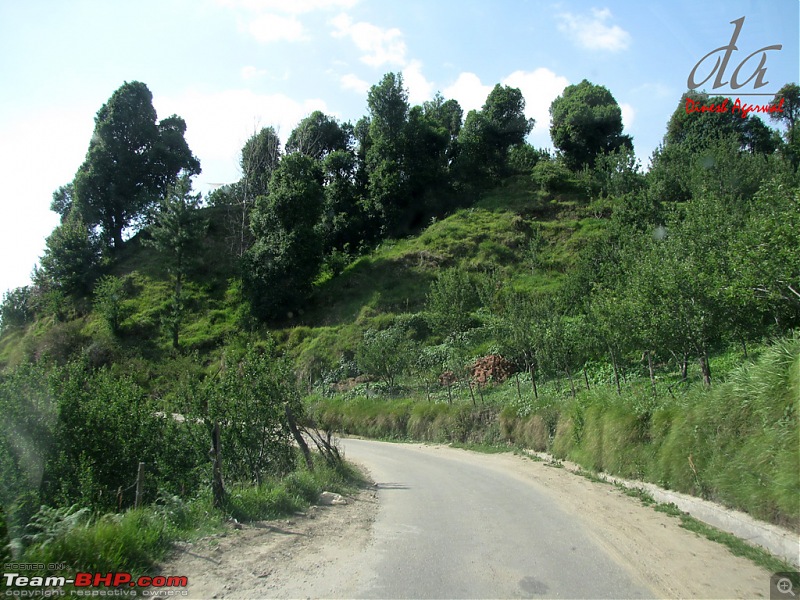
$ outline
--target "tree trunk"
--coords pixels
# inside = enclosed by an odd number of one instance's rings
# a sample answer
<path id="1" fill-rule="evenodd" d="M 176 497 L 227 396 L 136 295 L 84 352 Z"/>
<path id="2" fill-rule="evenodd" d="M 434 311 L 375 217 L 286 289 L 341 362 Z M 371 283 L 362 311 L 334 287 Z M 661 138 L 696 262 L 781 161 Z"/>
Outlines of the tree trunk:
<path id="1" fill-rule="evenodd" d="M 484 396 L 483 396 L 481 384 L 479 383 L 480 382 L 476 383 L 481 401 L 482 406 L 485 405 Z"/>
<path id="2" fill-rule="evenodd" d="M 144 483 L 145 469 L 145 462 L 139 462 L 138 467 L 136 482 L 134 507 L 138 508 L 142 506 L 143 500 Z"/>
<path id="3" fill-rule="evenodd" d="M 475 407 L 477 406 L 472 386 L 472 382 L 468 380 L 468 386 L 473 406 Z"/>
<path id="4" fill-rule="evenodd" d="M 681 377 L 682 377 L 681 381 L 685 383 L 688 379 L 688 355 L 684 352 L 681 365 Z"/>
<path id="5" fill-rule="evenodd" d="M 699 361 L 701 370 L 702 378 L 704 386 L 708 387 L 711 386 L 711 374 L 709 361 L 708 356 L 705 350 L 700 353 Z"/>
<path id="6" fill-rule="evenodd" d="M 308 446 L 297 426 L 293 412 L 287 403 L 285 407 L 285 414 L 289 428 L 295 440 L 302 452 L 309 471 L 313 471 L 314 467 L 312 457 Z"/>
<path id="7" fill-rule="evenodd" d="M 521 403 L 522 400 L 521 391 L 519 379 L 519 374 L 515 373 L 516 386 L 518 394 L 518 398 Z"/>
<path id="8" fill-rule="evenodd" d="M 585 365 L 583 367 L 583 372 L 586 388 L 588 392 L 590 389 L 590 385 L 589 383 L 587 371 Z"/>
<path id="9" fill-rule="evenodd" d="M 219 422 L 215 422 L 212 432 L 212 444 L 210 454 L 213 462 L 212 471 L 212 484 L 213 506 L 216 508 L 222 508 L 225 503 L 225 492 L 222 471 L 221 442 L 220 429 Z"/>
<path id="10" fill-rule="evenodd" d="M 173 321 L 171 325 L 172 329 L 172 345 L 175 350 L 179 349 L 180 316 L 182 297 L 182 276 L 181 272 L 180 259 L 179 260 L 178 272 L 176 275 L 175 288 Z"/>
<path id="11" fill-rule="evenodd" d="M 571 373 L 568 367 L 565 367 L 565 372 L 569 381 L 571 390 L 571 394 L 573 399 L 576 398 L 576 391 L 573 378 L 572 377 Z"/>
<path id="12" fill-rule="evenodd" d="M 649 373 L 652 388 L 653 396 L 655 397 L 657 392 L 656 387 L 656 383 L 654 371 L 654 366 L 652 358 L 652 351 L 646 351 L 648 363 Z"/>
<path id="13" fill-rule="evenodd" d="M 746 341 L 744 337 L 741 338 L 741 343 L 743 351 L 744 359 L 748 359 L 748 354 Z"/>
<path id="14" fill-rule="evenodd" d="M 609 351 L 612 363 L 613 370 L 616 387 L 619 396 L 621 394 L 621 390 L 619 374 L 619 370 L 615 354 L 609 345 Z"/>
<path id="15" fill-rule="evenodd" d="M 536 381 L 535 372 L 535 368 L 532 362 L 529 367 L 529 371 L 531 376 L 532 386 L 534 394 L 534 400 L 538 400 L 538 389 Z"/>

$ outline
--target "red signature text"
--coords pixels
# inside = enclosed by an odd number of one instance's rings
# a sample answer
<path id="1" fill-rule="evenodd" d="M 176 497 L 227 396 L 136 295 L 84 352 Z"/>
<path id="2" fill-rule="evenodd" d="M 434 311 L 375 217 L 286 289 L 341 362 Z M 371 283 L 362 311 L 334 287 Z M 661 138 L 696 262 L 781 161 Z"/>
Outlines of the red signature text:
<path id="1" fill-rule="evenodd" d="M 697 113 L 725 113 L 738 114 L 741 118 L 745 118 L 752 112 L 775 113 L 777 112 L 782 113 L 785 99 L 781 98 L 779 104 L 772 104 L 758 105 L 743 103 L 738 97 L 732 105 L 727 98 L 721 103 L 707 105 L 687 97 L 685 108 L 686 114 Z"/>

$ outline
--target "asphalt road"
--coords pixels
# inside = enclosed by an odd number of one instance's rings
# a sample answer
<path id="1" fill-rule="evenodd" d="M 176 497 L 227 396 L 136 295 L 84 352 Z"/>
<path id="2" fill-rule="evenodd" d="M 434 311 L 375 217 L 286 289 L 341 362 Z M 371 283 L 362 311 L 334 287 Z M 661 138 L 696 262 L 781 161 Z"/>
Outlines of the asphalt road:
<path id="1" fill-rule="evenodd" d="M 505 598 L 528 597 L 567 598 L 648 598 L 657 595 L 639 574 L 585 530 L 585 524 L 560 506 L 559 497 L 532 478 L 523 476 L 492 456 L 475 460 L 475 455 L 446 448 L 433 448 L 359 440 L 344 440 L 343 445 L 347 459 L 364 465 L 377 485 L 380 507 L 373 529 L 373 540 L 368 552 L 359 559 L 358 578 L 349 582 L 347 596 L 377 598 Z"/>

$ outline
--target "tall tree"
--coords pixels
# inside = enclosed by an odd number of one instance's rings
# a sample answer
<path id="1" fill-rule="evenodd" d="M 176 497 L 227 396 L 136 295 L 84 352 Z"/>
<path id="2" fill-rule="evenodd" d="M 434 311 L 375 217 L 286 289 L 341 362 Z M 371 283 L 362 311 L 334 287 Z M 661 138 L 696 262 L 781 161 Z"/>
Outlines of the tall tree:
<path id="1" fill-rule="evenodd" d="M 403 222 L 408 206 L 408 183 L 404 136 L 409 111 L 408 96 L 401 74 L 387 73 L 379 84 L 373 86 L 368 93 L 368 105 L 370 113 L 369 128 L 369 146 L 366 150 L 366 165 L 368 176 L 368 197 L 370 209 L 380 231 L 390 235 L 399 234 L 404 228 Z"/>
<path id="2" fill-rule="evenodd" d="M 250 220 L 255 242 L 244 256 L 243 278 L 254 312 L 262 319 L 274 318 L 288 314 L 294 314 L 310 294 L 313 281 L 319 271 L 322 255 L 322 238 L 317 228 L 324 200 L 321 169 L 318 161 L 299 153 L 291 153 L 283 159 L 271 178 L 269 195 L 258 198 Z"/>
<path id="3" fill-rule="evenodd" d="M 173 296 L 169 312 L 163 320 L 171 336 L 173 348 L 179 349 L 179 334 L 184 312 L 183 284 L 193 265 L 197 260 L 197 251 L 207 224 L 199 210 L 201 199 L 200 194 L 192 194 L 192 184 L 188 174 L 184 174 L 169 188 L 159 204 L 154 220 L 154 224 L 149 228 L 150 238 L 143 242 L 155 248 L 160 255 L 173 279 L 174 285 Z"/>
<path id="4" fill-rule="evenodd" d="M 47 239 L 45 252 L 41 259 L 42 274 L 47 282 L 65 294 L 70 295 L 87 293 L 90 289 L 98 270 L 100 255 L 98 242 L 94 233 L 85 223 L 78 211 L 72 210 L 63 223 L 56 227 Z"/>
<path id="5" fill-rule="evenodd" d="M 610 91 L 603 86 L 593 84 L 585 79 L 578 84 L 569 86 L 550 105 L 551 124 L 550 133 L 554 144 L 562 153 L 565 161 L 570 168 L 578 169 L 585 165 L 593 166 L 596 158 L 599 154 L 616 150 L 623 146 L 632 147 L 631 137 L 622 134 L 623 126 L 620 108 Z"/>
<path id="6" fill-rule="evenodd" d="M 733 136 L 738 140 L 741 149 L 754 153 L 769 154 L 775 151 L 777 144 L 770 130 L 759 117 L 752 113 L 743 118 L 740 112 L 734 111 L 731 101 L 721 96 L 712 97 L 693 91 L 687 91 L 681 98 L 668 123 L 664 143 L 666 147 L 679 144 L 693 152 L 698 152 L 717 144 L 721 139 Z M 725 108 L 725 111 L 694 111 L 699 107 L 712 107 Z"/>
<path id="7" fill-rule="evenodd" d="M 352 146 L 353 128 L 348 122 L 342 125 L 335 119 L 326 115 L 320 111 L 315 111 L 310 115 L 303 119 L 292 132 L 287 140 L 286 147 L 287 152 L 299 152 L 316 159 L 320 160 L 332 152 L 339 150 L 347 150 Z"/>
<path id="8" fill-rule="evenodd" d="M 497 84 L 489 94 L 481 110 L 469 112 L 458 138 L 458 160 L 457 169 L 459 178 L 463 181 L 476 180 L 487 177 L 494 178 L 505 175 L 509 150 L 513 147 L 522 145 L 535 124 L 533 120 L 524 116 L 525 101 L 519 89 Z"/>
<path id="9" fill-rule="evenodd" d="M 281 156 L 281 142 L 274 128 L 270 126 L 263 128 L 248 139 L 242 149 L 240 159 L 240 166 L 242 173 L 242 179 L 236 184 L 232 198 L 238 203 L 238 215 L 234 215 L 232 224 L 238 247 L 238 257 L 242 256 L 252 242 L 250 234 L 250 216 L 257 198 L 268 194 L 271 177 L 279 164 Z"/>
<path id="10" fill-rule="evenodd" d="M 788 83 L 781 88 L 776 95 L 772 103 L 774 106 L 782 108 L 780 112 L 777 111 L 770 113 L 770 119 L 784 123 L 787 129 L 786 134 L 786 141 L 789 147 L 789 152 L 792 162 L 795 167 L 800 163 L 800 121 L 800 85 L 793 83 Z"/>
<path id="11" fill-rule="evenodd" d="M 324 239 L 324 250 L 326 254 L 332 250 L 345 250 L 348 246 L 355 249 L 363 239 L 364 215 L 360 204 L 356 182 L 357 160 L 352 152 L 344 150 L 336 150 L 325 156 L 322 162 L 324 177 L 324 204 L 319 227 Z"/>
<path id="12" fill-rule="evenodd" d="M 152 100 L 152 94 L 144 83 L 134 81 L 121 86 L 96 115 L 94 132 L 85 161 L 79 169 L 74 180 L 74 201 L 89 226 L 100 226 L 106 247 L 118 249 L 123 245 L 122 232 L 145 214 L 148 208 L 165 193 L 168 185 L 174 182 L 181 171 L 197 175 L 200 171 L 200 163 L 192 154 L 184 138 L 186 123 L 179 117 L 174 115 L 158 123 Z"/>

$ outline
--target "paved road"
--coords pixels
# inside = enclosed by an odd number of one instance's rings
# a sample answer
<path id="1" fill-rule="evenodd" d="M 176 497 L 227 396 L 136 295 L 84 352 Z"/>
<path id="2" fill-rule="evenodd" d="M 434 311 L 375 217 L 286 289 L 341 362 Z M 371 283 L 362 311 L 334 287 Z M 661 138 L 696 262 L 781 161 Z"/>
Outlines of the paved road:
<path id="1" fill-rule="evenodd" d="M 359 581 L 351 581 L 348 595 L 377 598 L 502 598 L 525 597 L 600 598 L 648 598 L 656 594 L 641 577 L 634 573 L 584 529 L 580 520 L 561 508 L 557 497 L 533 478 L 522 476 L 491 456 L 476 460 L 475 455 L 446 448 L 433 448 L 359 440 L 343 441 L 346 457 L 365 466 L 378 486 L 380 508 L 374 527 L 374 538 L 368 553 L 361 558 Z"/>

